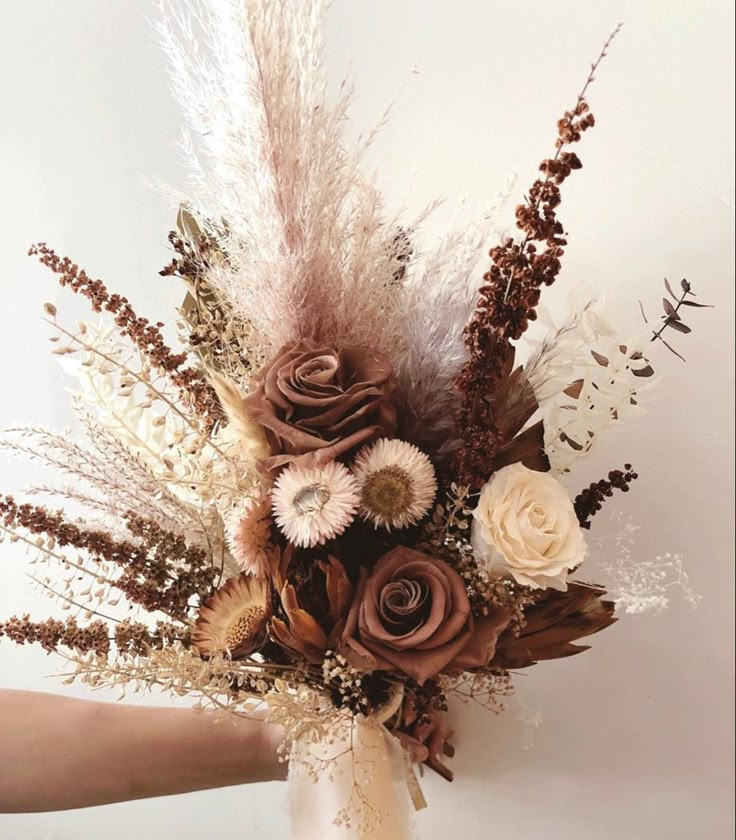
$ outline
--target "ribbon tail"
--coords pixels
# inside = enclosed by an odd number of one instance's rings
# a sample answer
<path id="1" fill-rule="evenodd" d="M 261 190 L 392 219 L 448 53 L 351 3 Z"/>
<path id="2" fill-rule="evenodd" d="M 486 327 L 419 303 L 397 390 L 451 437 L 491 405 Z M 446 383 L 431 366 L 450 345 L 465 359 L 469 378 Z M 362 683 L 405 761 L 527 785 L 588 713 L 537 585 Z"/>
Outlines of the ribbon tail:
<path id="1" fill-rule="evenodd" d="M 413 772 L 409 770 L 403 748 L 381 723 L 369 719 L 365 721 L 352 721 L 348 731 L 330 743 L 299 743 L 292 752 L 288 784 L 293 840 L 344 840 L 348 837 L 358 840 L 408 840 L 412 836 L 411 815 L 414 809 L 426 805 Z"/>

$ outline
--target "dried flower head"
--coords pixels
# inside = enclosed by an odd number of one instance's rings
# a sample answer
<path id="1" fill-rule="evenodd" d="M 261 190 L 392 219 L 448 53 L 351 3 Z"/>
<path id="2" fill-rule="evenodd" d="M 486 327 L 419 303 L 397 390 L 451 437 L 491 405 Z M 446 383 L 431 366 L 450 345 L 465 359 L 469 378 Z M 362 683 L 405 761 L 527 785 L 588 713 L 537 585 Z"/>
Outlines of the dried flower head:
<path id="1" fill-rule="evenodd" d="M 293 546 L 288 546 L 273 559 L 276 572 L 274 579 L 279 595 L 284 618 L 274 617 L 271 622 L 270 633 L 273 640 L 287 652 L 296 654 L 315 664 L 322 664 L 326 650 L 337 646 L 353 597 L 353 587 L 341 562 L 324 550 L 301 551 Z"/>
<path id="2" fill-rule="evenodd" d="M 201 655 L 208 656 L 218 652 L 227 652 L 235 658 L 246 656 L 260 647 L 266 637 L 266 628 L 272 613 L 269 584 L 245 573 L 229 580 L 209 598 L 200 611 L 192 631 L 192 644 Z"/>
<path id="3" fill-rule="evenodd" d="M 341 534 L 354 518 L 359 500 L 356 480 L 344 466 L 336 461 L 321 467 L 305 468 L 294 464 L 284 470 L 276 481 L 272 493 L 273 512 L 279 528 L 291 542 L 300 547 L 311 547 Z"/>
<path id="4" fill-rule="evenodd" d="M 272 522 L 270 515 L 270 501 L 267 494 L 259 490 L 244 499 L 225 516 L 226 536 L 229 549 L 242 571 L 260 578 L 266 577 L 269 569 L 269 551 Z"/>
<path id="5" fill-rule="evenodd" d="M 360 510 L 363 517 L 372 522 L 376 527 L 403 528 L 416 523 L 427 513 L 436 495 L 437 483 L 434 469 L 428 457 L 416 447 L 404 441 L 384 439 L 362 449 L 356 457 L 353 471 L 360 488 Z"/>

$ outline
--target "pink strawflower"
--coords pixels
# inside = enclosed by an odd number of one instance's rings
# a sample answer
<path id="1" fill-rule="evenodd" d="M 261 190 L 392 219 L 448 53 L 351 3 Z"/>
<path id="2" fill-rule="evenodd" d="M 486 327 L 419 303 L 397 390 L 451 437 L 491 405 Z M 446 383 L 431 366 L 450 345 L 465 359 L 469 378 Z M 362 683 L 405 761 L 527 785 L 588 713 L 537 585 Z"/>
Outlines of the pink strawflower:
<path id="1" fill-rule="evenodd" d="M 242 570 L 259 578 L 267 577 L 269 570 L 269 553 L 272 524 L 269 495 L 260 490 L 245 498 L 229 512 L 225 519 L 227 543 L 231 553 Z"/>

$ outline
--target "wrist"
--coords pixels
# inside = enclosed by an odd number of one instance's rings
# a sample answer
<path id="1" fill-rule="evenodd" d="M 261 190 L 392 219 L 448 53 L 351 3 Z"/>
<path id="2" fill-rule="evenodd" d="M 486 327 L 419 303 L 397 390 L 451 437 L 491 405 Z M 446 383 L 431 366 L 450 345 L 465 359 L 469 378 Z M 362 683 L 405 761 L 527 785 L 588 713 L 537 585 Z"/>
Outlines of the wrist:
<path id="1" fill-rule="evenodd" d="M 256 765 L 259 770 L 259 781 L 282 781 L 286 779 L 288 772 L 288 764 L 280 759 L 278 751 L 284 740 L 284 733 L 282 728 L 274 724 L 263 722 L 258 722 L 251 725 L 256 726 Z"/>

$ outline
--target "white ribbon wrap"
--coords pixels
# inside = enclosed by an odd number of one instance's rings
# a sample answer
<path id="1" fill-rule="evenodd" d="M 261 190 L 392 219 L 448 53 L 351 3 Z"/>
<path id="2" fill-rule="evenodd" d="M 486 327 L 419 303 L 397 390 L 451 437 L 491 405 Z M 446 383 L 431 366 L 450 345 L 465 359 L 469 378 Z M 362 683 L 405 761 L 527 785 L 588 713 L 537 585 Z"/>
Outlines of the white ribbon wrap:
<path id="1" fill-rule="evenodd" d="M 399 742 L 383 725 L 398 709 L 402 699 L 400 693 L 379 712 L 367 718 L 357 718 L 347 723 L 332 743 L 298 743 L 291 752 L 288 783 L 293 839 L 298 840 L 407 840 L 411 837 L 411 813 L 425 804 L 412 769 Z M 309 769 L 321 764 L 321 771 L 315 776 Z M 347 815 L 349 824 L 336 824 Z"/>

